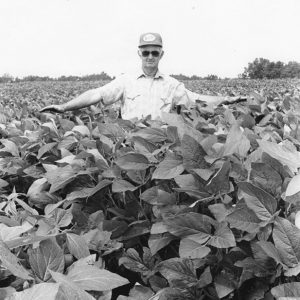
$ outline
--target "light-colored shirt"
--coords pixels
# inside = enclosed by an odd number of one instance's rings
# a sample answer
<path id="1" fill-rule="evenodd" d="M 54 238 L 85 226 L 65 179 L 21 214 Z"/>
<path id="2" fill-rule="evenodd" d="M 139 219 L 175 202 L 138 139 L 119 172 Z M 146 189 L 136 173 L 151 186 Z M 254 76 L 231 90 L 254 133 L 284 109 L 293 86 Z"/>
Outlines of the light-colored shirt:
<path id="1" fill-rule="evenodd" d="M 156 119 L 160 117 L 162 112 L 170 112 L 178 105 L 182 105 L 188 108 L 195 104 L 195 100 L 197 100 L 199 95 L 190 91 L 185 88 L 184 84 L 173 78 L 158 71 L 154 77 L 148 77 L 142 71 L 138 73 L 129 75 L 123 74 L 104 86 L 100 88 L 101 92 L 101 100 L 104 105 L 112 104 L 118 101 L 120 102 L 121 114 L 123 119 L 142 118 L 151 115 L 152 119 Z"/>

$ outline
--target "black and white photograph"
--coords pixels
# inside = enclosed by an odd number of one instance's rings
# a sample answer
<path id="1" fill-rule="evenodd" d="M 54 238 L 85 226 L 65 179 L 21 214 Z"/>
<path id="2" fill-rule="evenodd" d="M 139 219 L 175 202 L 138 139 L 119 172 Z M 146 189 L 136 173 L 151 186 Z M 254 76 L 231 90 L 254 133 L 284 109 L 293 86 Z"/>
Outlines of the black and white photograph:
<path id="1" fill-rule="evenodd" d="M 18 0 L 0 0 L 0 300 L 265 300 L 300 299 L 300 0 Z"/>

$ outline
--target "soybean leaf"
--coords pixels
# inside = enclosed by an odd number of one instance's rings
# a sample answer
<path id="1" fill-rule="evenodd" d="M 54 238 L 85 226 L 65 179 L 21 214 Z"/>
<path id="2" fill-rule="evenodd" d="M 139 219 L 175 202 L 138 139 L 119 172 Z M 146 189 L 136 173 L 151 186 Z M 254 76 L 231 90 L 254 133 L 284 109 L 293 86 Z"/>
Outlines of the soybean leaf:
<path id="1" fill-rule="evenodd" d="M 293 267 L 297 266 L 300 262 L 300 230 L 286 219 L 281 218 L 276 216 L 273 232 L 273 237 L 274 243 L 278 251 L 282 261 L 289 267 Z"/>
<path id="2" fill-rule="evenodd" d="M 229 227 L 228 227 L 226 222 L 221 222 L 223 223 L 218 224 L 214 233 L 211 237 L 208 242 L 208 244 L 217 248 L 226 248 L 235 247 L 236 245 L 235 238 L 232 232 Z"/>
<path id="3" fill-rule="evenodd" d="M 175 154 L 169 153 L 168 153 L 162 162 L 160 162 L 156 169 L 153 173 L 152 175 L 152 179 L 170 179 L 174 178 L 182 173 L 184 170 L 182 159 L 178 158 Z"/>
<path id="4" fill-rule="evenodd" d="M 148 240 L 148 245 L 150 249 L 152 255 L 154 255 L 160 250 L 168 245 L 171 241 L 175 239 L 176 238 L 172 235 L 167 233 L 163 234 L 151 234 L 151 235 Z"/>
<path id="5" fill-rule="evenodd" d="M 133 136 L 137 136 L 142 138 L 153 143 L 158 143 L 167 140 L 167 137 L 163 130 L 158 128 L 151 128 L 147 127 L 139 130 L 133 134 Z"/>
<path id="6" fill-rule="evenodd" d="M 271 292 L 273 296 L 280 299 L 282 296 L 282 299 L 286 299 L 286 297 L 293 297 L 290 299 L 298 299 L 300 296 L 300 283 L 298 282 L 290 282 L 292 283 L 288 283 L 282 284 L 271 289 Z"/>
<path id="7" fill-rule="evenodd" d="M 29 257 L 29 261 L 32 269 L 35 275 L 42 281 L 46 282 L 51 279 L 51 275 L 48 270 L 50 270 L 62 273 L 64 269 L 64 254 L 62 249 L 58 245 L 54 239 L 48 239 L 41 242 L 38 248 L 32 249 L 28 251 Z"/>
<path id="8" fill-rule="evenodd" d="M 47 300 L 56 300 L 59 294 L 59 284 L 55 283 L 40 283 L 34 285 L 30 288 L 26 289 L 23 291 L 14 293 L 13 295 L 9 297 L 9 300 L 38 300 L 42 299 Z"/>
<path id="9" fill-rule="evenodd" d="M 220 274 L 216 276 L 214 280 L 214 284 L 217 294 L 219 298 L 222 298 L 226 296 L 235 290 L 236 287 L 234 282 L 228 278 L 226 275 Z"/>
<path id="10" fill-rule="evenodd" d="M 144 170 L 148 168 L 149 164 L 149 162 L 146 156 L 143 155 L 138 153 L 128 153 L 116 159 L 115 162 L 121 169 L 128 170 Z"/>
<path id="11" fill-rule="evenodd" d="M 211 231 L 211 225 L 216 223 L 215 221 L 209 217 L 205 215 L 200 214 L 191 212 L 192 213 L 181 214 L 164 220 L 164 223 L 167 227 L 170 233 L 176 236 L 183 238 L 192 235 L 200 234 L 204 234 L 207 238 Z"/>
<path id="12" fill-rule="evenodd" d="M 112 192 L 116 193 L 129 191 L 133 191 L 137 189 L 138 187 L 135 186 L 129 182 L 125 180 L 121 179 L 118 179 L 114 181 L 112 185 Z"/>
<path id="13" fill-rule="evenodd" d="M 145 191 L 140 195 L 140 199 L 152 205 L 168 205 L 175 204 L 176 200 L 176 197 L 174 193 L 169 193 L 162 190 L 157 186 L 155 186 L 150 188 Z"/>
<path id="14" fill-rule="evenodd" d="M 33 280 L 30 276 L 29 271 L 24 268 L 19 262 L 19 260 L 15 255 L 10 252 L 6 244 L 1 240 L 0 241 L 0 258 L 2 266 L 3 266 L 9 270 L 12 274 L 25 280 Z"/>
<path id="15" fill-rule="evenodd" d="M 205 168 L 209 167 L 209 165 L 204 158 L 207 154 L 202 147 L 195 139 L 190 136 L 186 134 L 185 133 L 181 141 L 181 145 L 183 158 L 183 162 L 184 168 L 188 171 L 193 170 L 191 169 Z"/>
<path id="16" fill-rule="evenodd" d="M 229 161 L 226 161 L 218 171 L 210 180 L 207 184 L 207 189 L 212 193 L 216 194 L 221 193 L 225 193 L 229 192 L 230 188 L 229 179 L 230 168 L 231 166 Z"/>
<path id="17" fill-rule="evenodd" d="M 247 194 L 244 198 L 247 205 L 251 210 L 253 210 L 256 215 L 261 221 L 268 222 L 274 214 L 276 212 L 277 204 L 277 200 L 272 196 L 268 193 L 262 189 L 248 182 L 241 182 L 237 184 L 239 185 L 238 186 L 241 190 Z"/>
<path id="18" fill-rule="evenodd" d="M 251 165 L 251 169 L 250 178 L 253 184 L 266 191 L 272 195 L 276 196 L 280 196 L 281 195 L 282 181 L 280 174 L 273 168 L 270 166 L 264 163 L 252 163 Z"/>
<path id="19" fill-rule="evenodd" d="M 162 262 L 157 266 L 157 270 L 166 278 L 171 286 L 181 287 L 187 287 L 185 286 L 191 287 L 197 285 L 198 281 L 194 265 L 192 260 L 184 258 L 172 258 Z"/>
<path id="20" fill-rule="evenodd" d="M 78 259 L 86 257 L 90 255 L 89 249 L 87 244 L 84 238 L 81 236 L 71 233 L 67 233 L 66 238 L 67 236 L 67 245 L 70 252 L 73 255 Z"/>
<path id="21" fill-rule="evenodd" d="M 69 165 L 67 165 L 67 166 L 50 171 L 48 171 L 45 175 L 45 176 L 50 184 L 51 184 L 50 193 L 53 193 L 57 191 L 62 188 L 70 182 L 76 177 L 76 173 L 78 173 Z"/>
<path id="22" fill-rule="evenodd" d="M 80 288 L 89 291 L 89 290 L 98 291 L 103 291 L 110 290 L 129 283 L 127 279 L 120 276 L 120 275 L 116 274 L 104 269 L 100 269 L 94 266 L 87 265 L 85 266 L 77 266 L 71 269 L 68 273 L 67 277 Z"/>
<path id="23" fill-rule="evenodd" d="M 127 250 L 125 255 L 119 259 L 119 264 L 122 265 L 123 265 L 128 269 L 132 271 L 140 273 L 146 276 L 149 274 L 151 274 L 151 270 L 148 265 L 145 264 L 145 263 L 139 255 L 137 251 L 135 249 L 131 248 Z"/>
<path id="24" fill-rule="evenodd" d="M 179 254 L 181 258 L 199 259 L 203 258 L 209 254 L 211 250 L 210 249 L 209 247 L 203 246 L 203 244 L 188 238 L 185 238 L 180 241 L 179 252 Z"/>
<path id="25" fill-rule="evenodd" d="M 261 149 L 268 154 L 279 161 L 284 165 L 288 166 L 292 172 L 297 172 L 297 170 L 300 166 L 300 152 L 299 152 L 295 149 L 288 148 L 285 144 L 280 145 L 275 143 L 263 140 L 259 140 L 257 141 Z"/>
<path id="26" fill-rule="evenodd" d="M 48 143 L 42 146 L 38 151 L 38 153 L 37 158 L 40 159 L 44 154 L 48 152 L 52 149 L 57 145 L 57 142 L 51 142 L 53 143 Z"/>
<path id="27" fill-rule="evenodd" d="M 96 299 L 79 287 L 79 286 L 66 276 L 60 273 L 56 272 L 50 270 L 51 275 L 54 280 L 58 283 L 60 284 L 60 289 L 63 294 L 65 298 L 62 299 L 71 299 L 90 300 L 94 300 Z"/>
<path id="28" fill-rule="evenodd" d="M 243 231 L 246 231 L 250 233 L 253 233 L 258 231 L 261 225 L 261 221 L 252 210 L 248 207 L 243 199 L 238 202 L 234 208 L 234 210 L 226 216 L 225 221 L 229 222 L 231 227 L 233 227 Z"/>

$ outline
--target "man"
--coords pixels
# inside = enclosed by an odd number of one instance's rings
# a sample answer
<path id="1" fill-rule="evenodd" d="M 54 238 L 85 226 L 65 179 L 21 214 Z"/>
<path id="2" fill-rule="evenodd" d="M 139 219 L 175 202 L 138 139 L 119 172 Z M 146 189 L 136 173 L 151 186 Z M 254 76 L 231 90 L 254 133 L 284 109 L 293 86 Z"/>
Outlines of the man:
<path id="1" fill-rule="evenodd" d="M 194 105 L 197 100 L 207 103 L 209 105 L 218 105 L 226 101 L 233 102 L 240 99 L 239 97 L 221 97 L 200 95 L 187 90 L 184 85 L 177 80 L 160 72 L 158 67 L 160 61 L 164 54 L 162 39 L 158 33 L 145 33 L 140 36 L 138 50 L 138 54 L 141 60 L 142 68 L 137 74 L 125 75 L 120 76 L 104 86 L 87 91 L 70 101 L 60 105 L 51 105 L 44 108 L 40 112 L 49 111 L 61 113 L 67 111 L 74 110 L 96 104 L 100 102 L 103 105 L 109 105 L 119 101 L 121 110 L 121 115 L 123 119 L 143 118 L 149 115 L 154 119 L 160 118 L 162 112 L 172 112 L 177 106 L 184 106 L 188 108 Z"/>

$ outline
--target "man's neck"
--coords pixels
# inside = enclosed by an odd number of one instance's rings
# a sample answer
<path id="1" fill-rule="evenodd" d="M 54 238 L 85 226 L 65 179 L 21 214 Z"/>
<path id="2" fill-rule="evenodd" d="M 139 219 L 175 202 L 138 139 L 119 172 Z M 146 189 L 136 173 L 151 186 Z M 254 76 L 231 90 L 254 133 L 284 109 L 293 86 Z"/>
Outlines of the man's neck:
<path id="1" fill-rule="evenodd" d="M 156 74 L 158 70 L 158 68 L 152 69 L 154 68 L 143 68 L 143 71 L 146 76 L 151 77 L 155 77 Z"/>

